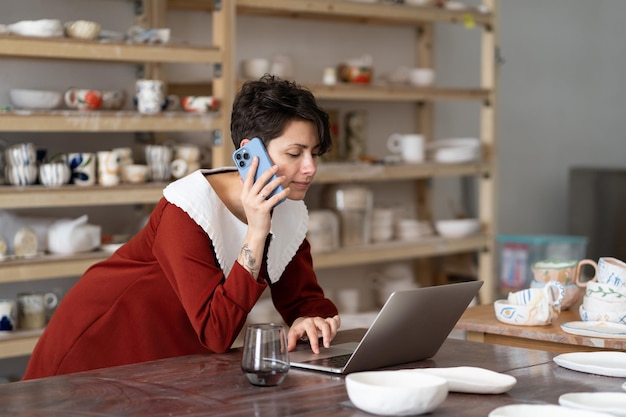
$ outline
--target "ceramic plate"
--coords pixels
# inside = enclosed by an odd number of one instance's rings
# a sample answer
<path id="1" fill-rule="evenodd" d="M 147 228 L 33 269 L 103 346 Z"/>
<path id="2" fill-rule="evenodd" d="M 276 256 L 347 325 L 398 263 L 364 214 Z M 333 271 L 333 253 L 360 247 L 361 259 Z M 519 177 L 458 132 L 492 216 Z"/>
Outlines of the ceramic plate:
<path id="1" fill-rule="evenodd" d="M 488 417 L 567 417 L 607 417 L 611 416 L 610 414 L 576 409 L 548 404 L 516 404 L 499 407 L 493 410 L 489 413 Z"/>
<path id="2" fill-rule="evenodd" d="M 423 368 L 415 369 L 415 371 L 443 377 L 448 381 L 449 391 L 456 392 L 484 394 L 498 394 L 506 392 L 516 384 L 517 380 L 512 376 L 481 368 L 475 367 L 461 366 L 463 367 L 435 368 Z"/>
<path id="3" fill-rule="evenodd" d="M 626 377 L 626 352 L 610 351 L 598 351 L 594 352 L 577 352 L 562 354 L 557 356 L 553 359 L 559 366 L 576 371 L 600 375 L 616 377 Z"/>
<path id="4" fill-rule="evenodd" d="M 626 338 L 626 325 L 618 323 L 601 321 L 573 321 L 561 324 L 562 330 L 571 334 L 585 336 L 607 338 Z"/>
<path id="5" fill-rule="evenodd" d="M 617 416 L 626 417 L 626 393 L 606 392 L 579 392 L 563 394 L 559 398 L 559 404 L 568 407 L 585 410 L 605 412 Z"/>

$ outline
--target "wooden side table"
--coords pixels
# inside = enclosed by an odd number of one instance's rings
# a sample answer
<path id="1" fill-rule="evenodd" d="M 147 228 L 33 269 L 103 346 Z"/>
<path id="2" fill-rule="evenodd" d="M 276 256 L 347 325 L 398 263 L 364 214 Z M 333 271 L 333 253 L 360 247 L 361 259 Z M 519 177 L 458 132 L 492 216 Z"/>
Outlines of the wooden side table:
<path id="1" fill-rule="evenodd" d="M 493 304 L 488 304 L 468 308 L 454 328 L 466 331 L 466 339 L 471 341 L 534 349 L 538 349 L 556 353 L 562 353 L 578 351 L 611 350 L 621 350 L 626 351 L 626 337 L 621 339 L 589 337 L 570 334 L 563 331 L 560 326 L 562 323 L 581 320 L 577 309 L 562 311 L 558 318 L 553 324 L 545 326 L 519 326 L 506 324 L 498 321 L 495 315 Z"/>

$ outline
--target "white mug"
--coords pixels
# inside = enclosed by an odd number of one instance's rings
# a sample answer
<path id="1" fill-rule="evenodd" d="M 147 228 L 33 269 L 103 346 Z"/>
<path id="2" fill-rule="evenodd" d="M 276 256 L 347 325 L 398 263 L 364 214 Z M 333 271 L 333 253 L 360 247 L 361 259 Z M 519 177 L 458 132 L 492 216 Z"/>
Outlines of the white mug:
<path id="1" fill-rule="evenodd" d="M 120 180 L 119 170 L 120 168 L 120 162 L 119 153 L 112 151 L 97 151 L 98 169 L 98 183 L 104 186 L 111 186 L 118 185 Z"/>
<path id="2" fill-rule="evenodd" d="M 400 154 L 404 162 L 411 163 L 416 163 L 423 162 L 424 158 L 424 136 L 417 134 L 400 134 L 396 133 L 388 137 L 387 145 L 390 152 Z"/>
<path id="3" fill-rule="evenodd" d="M 88 186 L 96 184 L 96 154 L 94 153 L 82 152 L 68 153 L 68 160 L 71 170 L 72 183 L 79 186 Z"/>
<path id="4" fill-rule="evenodd" d="M 162 80 L 148 79 L 140 79 L 135 82 L 136 92 L 135 96 L 138 112 L 144 114 L 155 114 L 161 112 L 164 99 L 164 84 Z"/>
<path id="5" fill-rule="evenodd" d="M 58 297 L 53 293 L 29 292 L 24 292 L 17 295 L 18 315 L 19 329 L 39 329 L 45 327 L 47 319 L 47 311 L 56 307 L 58 303 Z"/>

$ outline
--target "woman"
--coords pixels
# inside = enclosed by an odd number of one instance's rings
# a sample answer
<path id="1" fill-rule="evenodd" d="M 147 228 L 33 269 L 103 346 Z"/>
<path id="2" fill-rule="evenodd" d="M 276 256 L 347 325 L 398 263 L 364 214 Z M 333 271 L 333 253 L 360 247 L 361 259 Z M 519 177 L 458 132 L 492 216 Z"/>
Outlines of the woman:
<path id="1" fill-rule="evenodd" d="M 292 350 L 300 338 L 308 338 L 313 351 L 319 353 L 318 334 L 327 347 L 341 325 L 336 307 L 324 295 L 313 270 L 309 243 L 305 240 L 308 218 L 303 200 L 314 177 L 319 156 L 328 151 L 331 145 L 327 113 L 318 107 L 312 94 L 294 83 L 267 75 L 260 80 L 246 83 L 234 100 L 230 133 L 236 147 L 244 146 L 252 137 L 261 137 L 275 165 L 253 182 L 258 160 L 254 159 L 244 181 L 234 167 L 198 171 L 168 185 L 145 227 L 109 258 L 89 268 L 65 297 L 49 323 L 32 354 L 24 378 L 29 379 L 190 354 L 227 351 L 241 330 L 250 311 L 265 289 L 269 286 L 274 305 L 289 326 L 288 349 Z M 285 189 L 270 198 L 266 199 L 279 184 Z M 288 199 L 274 208 L 274 204 L 284 198 Z M 274 173 L 278 178 L 266 184 Z"/>

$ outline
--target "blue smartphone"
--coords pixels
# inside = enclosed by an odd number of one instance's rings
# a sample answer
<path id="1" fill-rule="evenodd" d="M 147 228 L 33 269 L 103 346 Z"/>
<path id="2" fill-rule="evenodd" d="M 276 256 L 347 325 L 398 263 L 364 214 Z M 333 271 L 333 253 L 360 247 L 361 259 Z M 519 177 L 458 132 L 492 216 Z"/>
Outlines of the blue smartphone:
<path id="1" fill-rule="evenodd" d="M 260 139 L 256 137 L 252 139 L 245 145 L 235 151 L 232 156 L 233 160 L 239 171 L 241 176 L 244 181 L 251 163 L 255 155 L 259 158 L 259 163 L 255 175 L 254 181 L 256 182 L 260 175 L 272 167 L 273 164 L 267 152 L 263 143 Z M 283 188 L 280 184 L 266 199 L 267 199 L 283 190 Z M 268 182 L 278 177 L 274 174 Z M 282 199 L 277 204 L 277 205 L 281 203 L 286 199 Z"/>

